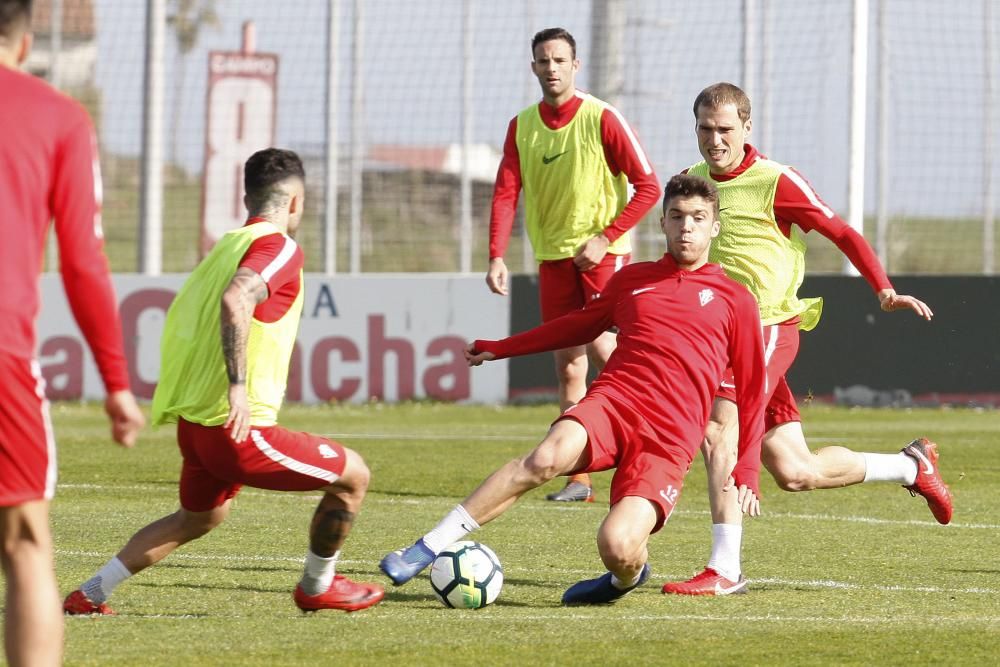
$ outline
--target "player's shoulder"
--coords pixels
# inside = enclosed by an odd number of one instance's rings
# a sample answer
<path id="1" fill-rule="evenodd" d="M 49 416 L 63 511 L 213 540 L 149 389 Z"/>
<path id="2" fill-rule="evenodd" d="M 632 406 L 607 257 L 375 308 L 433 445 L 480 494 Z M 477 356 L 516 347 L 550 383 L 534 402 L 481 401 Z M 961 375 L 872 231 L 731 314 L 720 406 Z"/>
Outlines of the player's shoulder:
<path id="1" fill-rule="evenodd" d="M 68 95 L 58 90 L 42 79 L 21 71 L 0 68 L 3 72 L 3 86 L 14 98 L 18 99 L 18 105 L 24 110 L 44 116 L 58 116 L 62 123 L 75 123 L 90 118 L 82 104 Z"/>

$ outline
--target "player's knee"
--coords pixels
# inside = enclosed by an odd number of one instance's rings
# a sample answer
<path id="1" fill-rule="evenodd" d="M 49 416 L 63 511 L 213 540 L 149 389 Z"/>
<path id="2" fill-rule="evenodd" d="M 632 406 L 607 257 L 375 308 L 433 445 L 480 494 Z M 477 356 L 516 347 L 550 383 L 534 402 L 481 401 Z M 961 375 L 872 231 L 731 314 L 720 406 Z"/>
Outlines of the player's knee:
<path id="1" fill-rule="evenodd" d="M 580 355 L 575 357 L 566 359 L 559 359 L 556 365 L 556 373 L 560 386 L 570 386 L 581 383 L 585 383 L 588 369 L 587 355 Z"/>
<path id="2" fill-rule="evenodd" d="M 555 457 L 549 452 L 542 449 L 533 452 L 517 462 L 529 482 L 539 486 L 555 478 L 559 473 Z"/>
<path id="3" fill-rule="evenodd" d="M 642 545 L 642 539 L 626 531 L 609 531 L 601 530 L 598 539 L 598 548 L 602 561 L 609 571 L 616 572 L 636 570 L 641 568 L 645 560 Z"/>
<path id="4" fill-rule="evenodd" d="M 364 496 L 370 483 L 371 477 L 371 472 L 363 458 L 355 451 L 345 448 L 345 453 L 347 457 L 347 462 L 337 485 L 353 495 L 360 497 Z"/>
<path id="5" fill-rule="evenodd" d="M 702 443 L 702 450 L 706 465 L 711 469 L 718 467 L 732 467 L 736 459 L 736 452 L 732 451 L 730 439 L 730 429 L 727 425 L 711 420 L 706 428 L 705 436 Z"/>
<path id="6" fill-rule="evenodd" d="M 779 488 L 785 491 L 794 492 L 809 491 L 814 489 L 818 486 L 816 476 L 807 466 L 792 466 L 784 465 L 771 470 L 771 474 Z"/>

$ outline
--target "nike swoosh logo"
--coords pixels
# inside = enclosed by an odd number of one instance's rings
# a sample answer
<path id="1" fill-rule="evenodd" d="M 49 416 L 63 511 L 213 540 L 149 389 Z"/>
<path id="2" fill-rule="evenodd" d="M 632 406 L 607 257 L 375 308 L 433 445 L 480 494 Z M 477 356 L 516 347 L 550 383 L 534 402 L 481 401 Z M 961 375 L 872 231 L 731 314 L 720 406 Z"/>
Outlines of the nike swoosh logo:
<path id="1" fill-rule="evenodd" d="M 632 295 L 636 295 L 640 294 L 644 292 L 650 291 L 655 289 L 655 287 L 646 287 L 644 288 L 639 288 L 635 289 L 632 291 Z"/>
<path id="2" fill-rule="evenodd" d="M 730 383 L 723 381 L 721 383 L 720 381 L 720 386 L 724 388 L 730 388 L 735 389 L 735 384 Z"/>
<path id="3" fill-rule="evenodd" d="M 723 596 L 729 594 L 730 590 L 726 588 L 723 588 L 720 582 L 716 582 L 715 587 L 715 594 L 718 596 Z"/>
<path id="4" fill-rule="evenodd" d="M 924 464 L 925 468 L 923 472 L 930 475 L 934 473 L 934 467 L 932 463 L 918 450 L 914 448 L 912 451 L 915 456 Z"/>
<path id="5" fill-rule="evenodd" d="M 543 155 L 542 162 L 543 160 L 543 164 L 549 164 L 558 158 L 563 155 L 569 151 L 564 151 L 550 157 Z"/>

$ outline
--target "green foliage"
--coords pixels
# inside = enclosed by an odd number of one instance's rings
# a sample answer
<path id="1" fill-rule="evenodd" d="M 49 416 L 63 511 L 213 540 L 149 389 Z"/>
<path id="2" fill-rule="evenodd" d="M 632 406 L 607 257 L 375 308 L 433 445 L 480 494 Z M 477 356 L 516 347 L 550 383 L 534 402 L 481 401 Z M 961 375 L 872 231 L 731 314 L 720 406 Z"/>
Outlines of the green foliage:
<path id="1" fill-rule="evenodd" d="M 558 484 L 528 493 L 509 512 L 473 535 L 496 551 L 505 569 L 506 585 L 497 604 L 480 611 L 447 610 L 434 599 L 425 574 L 401 588 L 390 588 L 382 605 L 352 615 L 327 611 L 305 616 L 294 607 L 290 592 L 298 579 L 316 494 L 283 494 L 244 488 L 227 523 L 122 585 L 110 602 L 120 615 L 108 618 L 67 618 L 67 665 L 236 665 L 361 664 L 621 665 L 831 665 L 989 664 L 995 661 L 1000 624 L 996 601 L 1000 568 L 995 491 L 1000 485 L 995 449 L 1000 433 L 1000 414 L 993 411 L 835 409 L 816 405 L 803 407 L 804 426 L 814 448 L 841 444 L 860 451 L 895 451 L 918 434 L 940 443 L 942 472 L 957 496 L 953 526 L 937 526 L 922 500 L 891 484 L 861 485 L 842 490 L 795 494 L 779 491 L 765 473 L 762 483 L 764 517 L 747 523 L 744 558 L 751 594 L 729 598 L 690 599 L 661 596 L 659 588 L 667 579 L 686 578 L 705 564 L 710 536 L 704 467 L 695 460 L 678 511 L 648 545 L 654 575 L 647 585 L 609 608 L 562 608 L 558 602 L 565 587 L 603 572 L 593 538 L 606 511 L 610 474 L 596 475 L 597 503 L 567 506 L 543 500 Z M 340 570 L 351 577 L 388 583 L 377 570 L 378 558 L 420 536 L 498 466 L 534 446 L 555 414 L 555 406 L 511 407 L 458 406 L 421 402 L 395 406 L 376 404 L 286 408 L 283 421 L 287 426 L 331 435 L 363 454 L 372 471 L 372 485 L 345 550 Z M 99 406 L 64 404 L 53 407 L 60 449 L 61 483 L 52 511 L 60 589 L 68 593 L 107 560 L 142 525 L 176 509 L 177 451 L 170 428 L 147 432 L 137 450 L 122 451 L 109 444 Z"/>

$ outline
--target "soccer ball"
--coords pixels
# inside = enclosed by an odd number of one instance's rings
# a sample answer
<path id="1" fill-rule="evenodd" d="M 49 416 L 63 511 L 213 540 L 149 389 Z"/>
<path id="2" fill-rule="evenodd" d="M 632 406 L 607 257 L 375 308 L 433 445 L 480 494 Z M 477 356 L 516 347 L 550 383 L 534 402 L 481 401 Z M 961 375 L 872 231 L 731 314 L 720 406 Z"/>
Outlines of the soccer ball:
<path id="1" fill-rule="evenodd" d="M 503 574 L 502 567 L 496 555 L 489 547 L 474 541 L 458 541 L 438 554 L 432 565 L 430 575 L 431 584 L 435 595 L 448 608 L 482 608 L 494 602 L 499 595 L 503 582 Z"/>

